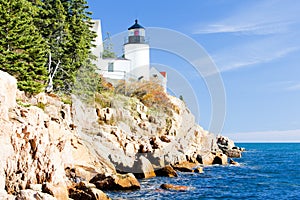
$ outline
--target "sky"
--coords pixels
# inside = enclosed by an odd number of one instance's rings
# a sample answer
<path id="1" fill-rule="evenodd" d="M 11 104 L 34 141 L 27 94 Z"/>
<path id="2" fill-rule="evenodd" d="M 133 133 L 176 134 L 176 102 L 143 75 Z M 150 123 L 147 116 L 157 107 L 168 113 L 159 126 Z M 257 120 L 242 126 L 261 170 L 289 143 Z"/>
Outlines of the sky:
<path id="1" fill-rule="evenodd" d="M 228 136 L 238 142 L 300 142 L 300 19 L 300 1 L 296 0 L 200 0 L 181 1 L 177 0 L 128 1 L 114 0 L 107 1 L 87 0 L 93 19 L 101 19 L 103 37 L 105 38 L 108 31 L 112 38 L 115 34 L 123 33 L 138 19 L 140 24 L 146 28 L 151 36 L 151 31 L 160 29 L 172 33 L 183 36 L 184 40 L 180 41 L 173 37 L 163 37 L 161 42 L 174 40 L 173 46 L 185 48 L 182 54 L 188 53 L 190 55 L 196 52 L 207 54 L 217 70 L 212 70 L 210 74 L 200 74 L 196 72 L 192 61 L 181 55 L 177 55 L 172 52 L 151 47 L 151 38 L 149 40 L 151 51 L 150 58 L 159 70 L 167 71 L 169 92 L 176 96 L 182 95 L 187 104 L 196 117 L 200 125 L 206 129 L 211 130 L 212 121 L 222 124 L 221 134 Z M 212 77 L 220 78 L 222 85 L 217 90 Z M 202 50 L 189 48 L 191 42 L 197 43 Z M 222 95 L 221 89 L 224 90 L 225 101 Z M 221 117 L 214 117 L 218 111 Z M 121 50 L 121 45 L 113 48 Z"/>

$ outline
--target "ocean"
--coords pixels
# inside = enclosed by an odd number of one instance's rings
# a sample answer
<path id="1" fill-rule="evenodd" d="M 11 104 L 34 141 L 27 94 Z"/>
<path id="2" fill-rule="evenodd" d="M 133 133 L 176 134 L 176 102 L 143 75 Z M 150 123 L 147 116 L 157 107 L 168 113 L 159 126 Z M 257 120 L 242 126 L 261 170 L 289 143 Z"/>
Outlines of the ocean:
<path id="1" fill-rule="evenodd" d="M 113 199 L 170 199 L 174 200 L 195 199 L 281 199 L 297 200 L 300 199 L 300 143 L 241 143 L 236 146 L 247 148 L 242 157 L 234 160 L 240 163 L 240 166 L 219 166 L 219 165 L 204 167 L 204 174 L 190 173 L 179 173 L 179 177 L 174 178 L 158 177 L 140 180 L 141 186 L 141 190 L 136 191 L 118 192 L 105 192 Z M 191 188 L 186 191 L 167 191 L 159 188 L 162 183 L 167 183 L 188 186 Z"/>

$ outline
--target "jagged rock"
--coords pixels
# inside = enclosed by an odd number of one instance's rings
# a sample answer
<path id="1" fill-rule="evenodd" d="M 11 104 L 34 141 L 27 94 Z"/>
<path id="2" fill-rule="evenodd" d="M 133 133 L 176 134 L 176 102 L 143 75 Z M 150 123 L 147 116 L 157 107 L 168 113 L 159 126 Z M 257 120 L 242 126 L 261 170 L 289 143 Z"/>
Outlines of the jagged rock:
<path id="1" fill-rule="evenodd" d="M 199 154 L 195 153 L 188 153 L 186 156 L 187 161 L 193 163 L 198 163 L 199 158 Z M 200 164 L 202 162 L 200 158 Z"/>
<path id="2" fill-rule="evenodd" d="M 0 192 L 0 199 L 3 200 L 15 200 L 16 198 L 16 196 L 8 194 L 5 192 Z"/>
<path id="3" fill-rule="evenodd" d="M 222 147 L 222 146 L 227 148 L 228 149 L 233 149 L 235 146 L 234 142 L 227 137 L 223 136 L 219 136 L 218 138 L 217 136 L 217 144 Z"/>
<path id="4" fill-rule="evenodd" d="M 70 126 L 74 126 L 72 118 L 71 107 L 69 104 L 62 104 L 60 112 L 62 118 L 66 124 Z"/>
<path id="5" fill-rule="evenodd" d="M 16 100 L 17 84 L 17 80 L 12 76 L 7 73 L 0 70 L 0 118 L 2 118 L 8 120 L 8 113 L 9 109 L 14 107 L 16 104 Z"/>
<path id="6" fill-rule="evenodd" d="M 12 156 L 14 154 L 14 150 L 11 144 L 11 140 L 6 134 L 10 132 L 12 128 L 11 128 L 9 123 L 5 122 L 7 123 L 1 123 L 0 138 L 1 147 L 2 151 L 0 151 L 0 192 L 4 191 L 5 190 L 6 180 L 6 170 L 4 170 L 8 167 L 6 167 L 8 158 Z M 0 121 L 1 122 L 1 119 Z"/>
<path id="7" fill-rule="evenodd" d="M 173 164 L 182 163 L 186 161 L 186 155 L 182 152 L 184 151 L 180 149 L 180 147 L 178 148 L 172 148 L 175 150 L 170 150 L 167 152 L 166 153 L 164 157 L 165 161 L 165 163 L 169 164 Z"/>
<path id="8" fill-rule="evenodd" d="M 156 118 L 152 116 L 148 116 L 148 121 L 151 123 L 156 124 L 157 122 Z"/>
<path id="9" fill-rule="evenodd" d="M 196 155 L 196 160 L 199 164 L 203 164 L 202 156 L 199 154 Z"/>
<path id="10" fill-rule="evenodd" d="M 56 200 L 59 198 L 56 198 L 53 196 L 49 194 L 44 193 L 32 190 L 26 189 L 28 190 L 21 190 L 18 195 L 17 194 L 16 200 L 34 200 L 32 199 L 39 200 Z"/>
<path id="11" fill-rule="evenodd" d="M 187 162 L 183 162 L 183 163 L 172 165 L 173 168 L 178 171 L 183 172 L 194 172 L 193 168 L 197 166 L 197 164 L 195 163 Z"/>
<path id="12" fill-rule="evenodd" d="M 69 196 L 71 199 L 78 200 L 94 200 L 91 194 L 88 193 L 82 190 L 72 189 L 70 189 L 69 192 Z"/>
<path id="13" fill-rule="evenodd" d="M 138 160 L 135 163 L 133 167 L 132 172 L 134 173 L 135 177 L 140 178 L 151 178 L 156 176 L 154 172 L 154 169 L 151 163 L 148 159 L 143 156 L 139 156 Z"/>
<path id="14" fill-rule="evenodd" d="M 223 154 L 225 153 L 215 152 L 210 152 L 206 154 L 207 155 L 202 156 L 202 160 L 204 165 L 210 165 L 214 164 L 225 165 L 227 164 L 227 159 L 228 159 L 227 155 Z"/>
<path id="15" fill-rule="evenodd" d="M 242 156 L 243 148 L 236 147 L 233 141 L 228 138 L 223 136 L 219 136 L 218 138 L 217 136 L 217 143 L 219 147 L 223 152 L 225 154 L 229 157 L 232 158 L 240 158 Z"/>
<path id="16" fill-rule="evenodd" d="M 189 189 L 189 187 L 180 185 L 167 184 L 163 184 L 159 187 L 166 190 L 184 191 Z"/>
<path id="17" fill-rule="evenodd" d="M 75 186 L 77 189 L 84 190 L 92 188 L 96 188 L 97 187 L 93 184 L 86 181 L 82 181 L 80 182 Z"/>
<path id="18" fill-rule="evenodd" d="M 63 119 L 62 118 L 58 110 L 57 111 L 57 107 L 54 105 L 47 105 L 46 107 L 45 105 L 44 111 L 47 115 L 48 113 L 48 115 L 52 121 L 54 121 L 58 123 L 61 123 L 59 122 Z"/>
<path id="19" fill-rule="evenodd" d="M 48 103 L 47 98 L 47 97 L 46 93 L 42 92 L 43 93 L 39 93 L 38 96 L 37 94 L 35 98 L 37 99 L 37 103 L 40 103 L 46 105 Z"/>
<path id="20" fill-rule="evenodd" d="M 241 165 L 237 162 L 231 159 L 230 158 L 229 164 L 237 166 L 239 166 Z"/>
<path id="21" fill-rule="evenodd" d="M 65 182 L 71 185 L 84 180 L 89 180 L 96 175 L 105 173 L 112 174 L 116 173 L 115 165 L 121 171 L 132 170 L 137 153 L 143 153 L 144 158 L 149 160 L 155 170 L 159 169 L 168 164 L 182 163 L 188 160 L 205 164 L 217 162 L 216 154 L 211 154 L 211 150 L 219 151 L 215 136 L 196 124 L 193 116 L 183 102 L 174 97 L 169 96 L 172 106 L 168 112 L 155 111 L 149 110 L 137 99 L 126 97 L 113 99 L 112 104 L 119 105 L 118 109 L 112 108 L 98 109 L 98 118 L 94 105 L 90 106 L 84 104 L 77 98 L 72 95 L 72 106 L 63 103 L 57 96 L 43 93 L 35 97 L 26 97 L 24 93 L 17 90 L 15 80 L 11 76 L 1 79 L 4 72 L 0 72 L 0 121 L 1 125 L 0 134 L 0 142 L 2 150 L 0 154 L 0 192 L 5 190 L 11 194 L 17 194 L 20 190 L 32 185 L 47 182 L 52 185 Z M 136 179 L 132 177 L 118 177 L 122 175 L 112 175 L 113 178 L 105 177 L 98 185 L 104 185 L 111 180 L 117 188 L 139 188 L 139 183 L 132 184 Z M 65 168 L 75 169 L 75 174 L 66 175 Z M 99 118 L 108 123 L 99 126 Z M 19 105 L 16 104 L 16 94 L 17 92 Z M 8 88 L 11 79 L 12 88 Z M 224 164 L 223 156 L 219 156 Z M 121 119 L 122 123 L 116 120 Z M 128 100 L 133 101 L 131 104 Z"/>
<path id="22" fill-rule="evenodd" d="M 29 189 L 34 190 L 32 191 L 37 191 L 41 192 L 42 190 L 42 184 L 29 184 Z"/>
<path id="23" fill-rule="evenodd" d="M 146 114 L 147 113 L 140 112 L 139 115 L 140 119 L 144 121 L 148 120 L 148 118 Z"/>
<path id="24" fill-rule="evenodd" d="M 213 161 L 215 157 L 215 155 L 210 152 L 208 152 L 202 156 L 202 161 L 204 165 L 212 165 Z"/>
<path id="25" fill-rule="evenodd" d="M 133 143 L 127 143 L 125 146 L 125 154 L 128 155 L 135 155 L 136 151 L 135 153 L 135 147 Z"/>
<path id="26" fill-rule="evenodd" d="M 75 200 L 111 200 L 104 192 L 96 188 L 89 188 L 82 190 L 72 188 L 72 189 L 69 190 L 70 195 L 68 196 L 71 198 Z"/>
<path id="27" fill-rule="evenodd" d="M 99 173 L 114 173 L 117 171 L 113 168 L 115 167 L 105 159 L 99 158 L 99 160 L 92 165 L 90 163 L 89 165 L 85 164 L 84 166 L 82 165 L 76 165 L 76 175 L 78 178 L 79 176 L 81 181 L 84 180 L 89 180 Z"/>
<path id="28" fill-rule="evenodd" d="M 178 176 L 175 170 L 169 165 L 168 165 L 164 167 L 155 171 L 156 176 L 171 177 L 176 177 Z"/>
<path id="29" fill-rule="evenodd" d="M 160 169 L 164 167 L 165 166 L 164 153 L 162 150 L 156 149 L 152 152 L 150 152 L 145 155 L 147 155 L 147 159 L 151 162 L 152 165 L 155 170 L 158 169 Z"/>
<path id="30" fill-rule="evenodd" d="M 216 154 L 212 163 L 213 164 L 226 165 L 227 163 L 228 158 L 225 154 L 221 153 L 216 153 Z"/>
<path id="31" fill-rule="evenodd" d="M 148 110 L 147 106 L 144 105 L 140 103 L 139 102 L 136 106 L 136 111 L 139 113 L 147 112 Z"/>
<path id="32" fill-rule="evenodd" d="M 153 149 L 159 149 L 163 146 L 162 141 L 158 138 L 160 137 L 151 137 L 150 140 L 150 144 L 151 144 Z"/>
<path id="33" fill-rule="evenodd" d="M 74 182 L 75 183 L 80 183 L 80 182 L 85 180 L 85 179 L 77 175 L 79 174 L 77 173 L 75 168 L 70 169 L 68 166 L 65 170 L 66 174 L 66 175 L 70 181 Z"/>
<path id="34" fill-rule="evenodd" d="M 153 149 L 151 145 L 147 143 L 144 143 L 143 141 L 143 143 L 139 145 L 139 148 L 138 153 L 148 153 L 153 151 Z"/>
<path id="35" fill-rule="evenodd" d="M 91 183 L 95 184 L 98 189 L 103 190 L 131 190 L 140 189 L 140 184 L 133 174 L 131 173 L 127 173 L 129 174 L 117 174 L 111 175 L 99 174 L 90 180 L 90 184 Z"/>
<path id="36" fill-rule="evenodd" d="M 242 151 L 238 149 L 230 149 L 226 151 L 225 152 L 225 153 L 228 157 L 233 158 L 240 158 L 242 155 Z"/>
<path id="37" fill-rule="evenodd" d="M 90 188 L 88 191 L 88 193 L 92 195 L 93 199 L 98 200 L 111 200 L 104 192 L 96 188 Z"/>
<path id="38" fill-rule="evenodd" d="M 121 116 L 121 120 L 116 122 L 116 126 L 111 126 L 107 124 L 95 127 L 98 132 L 98 139 L 87 131 L 84 134 L 91 145 L 101 149 L 98 152 L 105 157 L 108 157 L 115 166 L 118 172 L 129 172 L 133 168 L 134 160 L 137 156 L 133 154 L 143 154 L 151 163 L 156 170 L 163 167 L 168 164 L 181 163 L 187 161 L 198 163 L 206 163 L 205 158 L 206 154 L 213 150 L 218 150 L 216 143 L 216 137 L 196 124 L 192 113 L 188 110 L 183 102 L 174 97 L 169 96 L 175 110 L 158 115 L 154 112 L 148 115 L 148 121 L 142 120 L 139 113 L 146 113 L 140 101 L 130 98 L 125 97 L 121 103 L 119 98 L 112 101 L 112 105 L 125 105 L 118 107 L 117 113 L 114 109 L 109 109 L 109 113 L 113 112 L 117 114 L 115 119 Z M 97 121 L 92 116 L 88 123 L 85 116 L 80 116 L 78 121 L 78 127 L 82 126 L 89 131 L 93 121 Z M 85 108 L 76 111 L 76 113 L 88 113 L 89 108 L 83 105 L 77 106 L 75 102 L 75 107 Z M 104 114 L 107 110 L 98 109 L 98 114 L 104 121 L 105 117 Z M 208 163 L 212 164 L 215 155 L 214 154 Z M 154 118 L 155 123 L 149 120 L 150 116 Z M 92 112 L 96 114 L 94 107 Z M 144 126 L 140 127 L 141 123 Z M 166 136 L 166 131 L 169 135 Z"/>
<path id="39" fill-rule="evenodd" d="M 110 160 L 114 165 L 117 171 L 121 173 L 131 173 L 132 171 L 135 160 L 135 155 L 125 155 L 125 153 L 124 152 L 120 150 L 115 150 L 117 151 L 110 152 L 109 156 L 108 156 Z"/>
<path id="40" fill-rule="evenodd" d="M 163 135 L 158 138 L 163 142 L 169 143 L 172 141 L 167 137 L 169 136 Z"/>
<path id="41" fill-rule="evenodd" d="M 198 167 L 194 169 L 194 172 L 197 173 L 204 173 L 203 168 L 204 167 Z"/>
<path id="42" fill-rule="evenodd" d="M 52 185 L 54 184 L 48 183 L 44 183 L 42 187 L 42 191 L 45 193 L 47 193 L 51 195 L 60 200 L 68 200 L 68 191 L 66 185 L 62 184 Z"/>
<path id="43" fill-rule="evenodd" d="M 104 122 L 108 124 L 112 124 L 113 117 L 115 112 L 115 110 L 111 108 L 105 108 L 99 109 L 100 108 L 96 109 L 97 115 L 99 118 L 99 120 Z"/>

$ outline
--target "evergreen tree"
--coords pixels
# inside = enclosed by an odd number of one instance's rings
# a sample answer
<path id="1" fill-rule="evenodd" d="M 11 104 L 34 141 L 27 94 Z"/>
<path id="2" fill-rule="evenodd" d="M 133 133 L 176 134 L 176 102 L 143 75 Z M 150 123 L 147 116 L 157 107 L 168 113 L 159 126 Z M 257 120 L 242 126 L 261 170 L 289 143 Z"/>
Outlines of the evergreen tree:
<path id="1" fill-rule="evenodd" d="M 92 46 L 92 41 L 96 35 L 89 29 L 92 25 L 90 15 L 86 10 L 87 8 L 87 2 L 82 0 L 42 0 L 41 3 L 37 0 L 30 0 L 34 1 L 36 6 L 41 9 L 39 11 L 40 20 L 36 20 L 36 25 L 47 42 L 48 46 L 47 58 L 48 60 L 47 67 L 49 74 L 47 90 L 53 88 L 55 92 L 70 94 L 75 83 L 76 79 L 76 75 L 80 67 L 89 63 L 92 63 L 87 61 L 90 57 L 90 50 Z"/>
<path id="2" fill-rule="evenodd" d="M 36 0 L 32 0 L 36 2 L 34 3 L 39 10 L 39 19 L 35 21 L 35 23 L 40 32 L 47 43 L 48 47 L 47 55 L 46 56 L 48 61 L 46 66 L 49 74 L 47 86 L 46 91 L 51 91 L 54 84 L 59 85 L 56 83 L 62 83 L 62 82 L 57 75 L 57 71 L 58 72 L 64 71 L 65 64 L 63 61 L 65 56 L 64 54 L 65 44 L 67 40 L 67 32 L 68 34 L 66 19 L 66 12 L 64 6 L 60 0 L 41 0 L 43 1 Z"/>
<path id="3" fill-rule="evenodd" d="M 84 0 L 62 0 L 66 13 L 67 11 L 66 18 L 67 28 L 68 32 L 67 39 L 64 50 L 64 57 L 63 61 L 64 67 L 64 71 L 59 72 L 59 80 L 68 80 L 63 82 L 58 86 L 67 92 L 70 92 L 76 80 L 76 73 L 83 64 L 88 63 L 86 59 L 90 59 L 92 44 L 93 39 L 96 37 L 95 33 L 91 31 L 92 24 L 90 16 L 91 13 L 87 12 L 87 2 Z"/>
<path id="4" fill-rule="evenodd" d="M 0 0 L 0 65 L 1 65 L 0 69 L 9 73 L 16 77 L 18 81 L 18 88 L 28 93 L 37 93 L 43 90 L 47 79 L 47 72 L 45 68 L 46 58 L 45 56 L 47 47 L 45 42 L 34 23 L 34 18 L 37 14 L 37 9 L 32 4 L 32 3 L 26 0 Z"/>
<path id="5" fill-rule="evenodd" d="M 72 94 L 74 94 L 82 100 L 86 102 L 90 102 L 94 100 L 94 94 L 100 90 L 101 86 L 101 78 L 99 74 L 95 73 L 96 69 L 96 67 L 92 62 L 93 58 L 89 58 L 91 59 L 86 59 L 86 60 L 82 65 L 77 72 L 76 77 L 76 81 L 72 89 Z M 93 57 L 93 55 L 90 56 Z"/>

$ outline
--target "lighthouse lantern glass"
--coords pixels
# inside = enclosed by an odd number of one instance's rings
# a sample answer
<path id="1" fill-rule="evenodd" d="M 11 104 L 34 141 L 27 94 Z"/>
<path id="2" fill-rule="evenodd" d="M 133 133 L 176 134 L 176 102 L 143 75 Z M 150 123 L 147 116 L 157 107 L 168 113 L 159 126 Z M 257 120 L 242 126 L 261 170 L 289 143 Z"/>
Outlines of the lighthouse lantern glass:
<path id="1" fill-rule="evenodd" d="M 131 36 L 145 36 L 145 30 L 143 29 L 132 29 L 128 31 L 128 35 Z"/>

